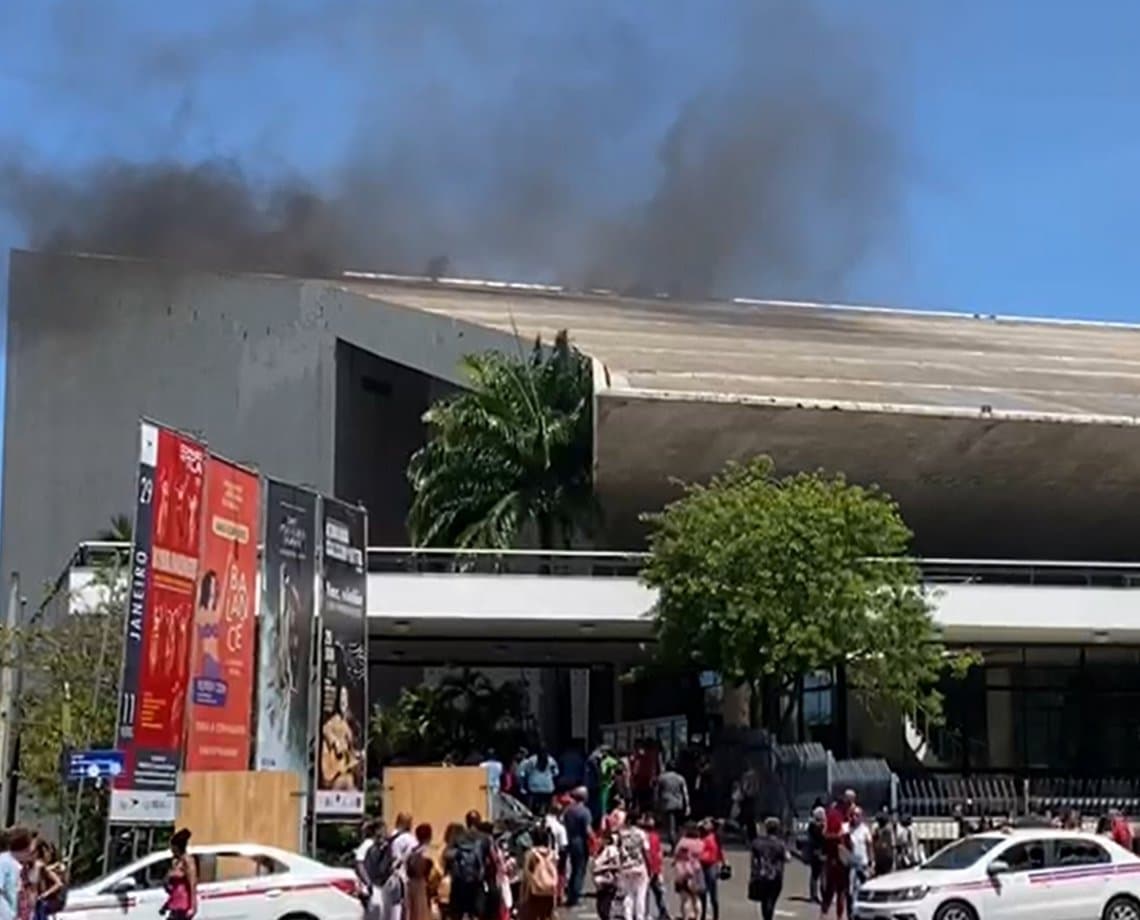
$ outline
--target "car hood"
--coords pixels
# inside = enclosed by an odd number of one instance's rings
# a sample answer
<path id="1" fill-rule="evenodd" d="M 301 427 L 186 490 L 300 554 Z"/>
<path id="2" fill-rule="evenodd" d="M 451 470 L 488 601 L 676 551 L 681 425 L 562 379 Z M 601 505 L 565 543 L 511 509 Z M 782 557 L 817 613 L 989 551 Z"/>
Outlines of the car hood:
<path id="1" fill-rule="evenodd" d="M 967 877 L 967 873 L 955 870 L 938 870 L 912 869 L 892 873 L 878 878 L 874 878 L 865 883 L 862 888 L 871 891 L 887 891 L 920 886 L 932 887 L 943 887 L 948 885 L 961 884 L 979 880 Z"/>

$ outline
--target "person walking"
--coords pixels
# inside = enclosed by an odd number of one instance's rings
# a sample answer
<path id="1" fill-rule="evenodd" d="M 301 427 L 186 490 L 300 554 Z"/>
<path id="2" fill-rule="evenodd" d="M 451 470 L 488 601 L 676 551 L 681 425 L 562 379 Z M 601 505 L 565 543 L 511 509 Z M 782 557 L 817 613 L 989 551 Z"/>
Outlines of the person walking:
<path id="1" fill-rule="evenodd" d="M 36 898 L 34 912 L 35 920 L 43 920 L 60 912 L 64 907 L 66 896 L 66 881 L 54 847 L 48 841 L 41 839 L 36 842 L 33 868 L 35 879 L 34 891 Z"/>
<path id="2" fill-rule="evenodd" d="M 585 787 L 580 786 L 571 791 L 572 802 L 562 815 L 562 821 L 566 834 L 569 863 L 569 875 L 567 883 L 566 905 L 571 908 L 578 904 L 582 896 L 589 857 L 589 842 L 592 831 L 592 817 L 586 803 L 589 793 Z"/>
<path id="3" fill-rule="evenodd" d="M 806 861 L 809 871 L 809 887 L 808 898 L 810 902 L 818 904 L 820 900 L 820 885 L 824 864 L 824 830 L 826 810 L 821 804 L 813 808 L 807 832 Z"/>
<path id="4" fill-rule="evenodd" d="M 523 761 L 520 767 L 528 797 L 528 805 L 535 814 L 544 814 L 554 793 L 558 774 L 558 765 L 555 759 L 548 754 L 541 746 L 538 751 Z"/>
<path id="5" fill-rule="evenodd" d="M 851 856 L 850 863 L 848 907 L 853 906 L 858 889 L 871 877 L 874 862 L 874 850 L 872 833 L 865 820 L 862 810 L 856 806 L 851 812 L 848 835 Z"/>
<path id="6" fill-rule="evenodd" d="M 674 874 L 674 885 L 680 901 L 681 920 L 697 920 L 704 891 L 704 876 L 701 864 L 703 845 L 698 825 L 694 822 L 689 822 L 684 829 L 684 835 L 675 848 L 673 856 Z"/>
<path id="7" fill-rule="evenodd" d="M 556 855 L 559 883 L 558 887 L 559 903 L 565 899 L 568 877 L 569 844 L 567 832 L 562 820 L 562 814 L 565 809 L 556 798 L 551 803 L 544 820 L 543 824 L 550 838 L 549 845 Z"/>
<path id="8" fill-rule="evenodd" d="M 604 830 L 598 852 L 594 857 L 592 867 L 596 893 L 596 908 L 598 920 L 616 920 L 616 908 L 621 902 L 620 874 L 621 870 L 621 854 L 615 833 Z"/>
<path id="9" fill-rule="evenodd" d="M 170 841 L 171 861 L 166 880 L 167 899 L 164 905 L 164 912 L 168 920 L 190 920 L 197 912 L 198 903 L 197 892 L 197 874 L 195 862 L 188 854 L 188 847 L 192 832 L 186 828 L 182 828 L 173 835 Z"/>
<path id="10" fill-rule="evenodd" d="M 448 906 L 450 920 L 485 920 L 487 899 L 487 883 L 492 857 L 488 850 L 489 844 L 485 837 L 477 831 L 479 816 L 469 814 L 464 828 L 457 833 L 448 833 L 454 839 L 443 855 L 443 870 L 449 882 Z"/>
<path id="11" fill-rule="evenodd" d="M 663 882 L 663 866 L 664 862 L 662 842 L 659 834 L 655 827 L 655 822 L 652 814 L 644 814 L 641 819 L 641 827 L 646 836 L 648 845 L 647 855 L 648 889 L 653 898 L 658 920 L 670 920 L 665 898 Z M 647 915 L 651 908 L 647 898 L 646 909 Z"/>
<path id="12" fill-rule="evenodd" d="M 364 905 L 366 920 L 378 920 L 380 912 L 379 890 L 385 880 L 379 877 L 382 871 L 381 867 L 387 860 L 388 846 L 390 842 L 384 821 L 378 820 L 365 822 L 363 837 L 354 854 L 354 865 L 358 880 L 364 893 L 361 899 Z"/>
<path id="13" fill-rule="evenodd" d="M 626 822 L 616 830 L 621 857 L 621 871 L 619 883 L 624 897 L 624 920 L 646 920 L 646 914 L 649 878 L 648 861 L 648 839 L 644 831 L 636 825 Z"/>
<path id="14" fill-rule="evenodd" d="M 405 867 L 406 885 L 404 907 L 405 920 L 433 920 L 433 903 L 437 893 L 440 875 L 429 850 L 432 838 L 432 826 L 425 823 L 416 827 L 414 834 L 417 846 L 406 856 Z"/>
<path id="15" fill-rule="evenodd" d="M 668 843 L 671 855 L 676 845 L 679 830 L 690 811 L 690 801 L 688 783 L 678 769 L 675 761 L 669 761 L 665 770 L 656 780 L 656 796 L 658 812 L 662 818 L 664 837 Z"/>
<path id="16" fill-rule="evenodd" d="M 406 882 L 405 867 L 406 859 L 417 846 L 416 838 L 412 831 L 413 821 L 411 814 L 404 812 L 398 814 L 395 821 L 395 828 L 390 838 L 386 854 L 375 870 L 379 887 L 379 913 L 381 920 L 402 920 Z"/>
<path id="17" fill-rule="evenodd" d="M 555 914 L 559 884 L 559 877 L 556 852 L 552 846 L 549 831 L 544 827 L 539 827 L 533 833 L 533 845 L 524 853 L 520 885 L 519 920 L 552 920 Z"/>
<path id="18" fill-rule="evenodd" d="M 919 844 L 912 817 L 907 813 L 903 813 L 900 817 L 899 825 L 896 831 L 896 853 L 895 866 L 900 869 L 910 869 L 921 863 Z"/>
<path id="19" fill-rule="evenodd" d="M 725 858 L 715 823 L 712 819 L 707 818 L 700 824 L 701 840 L 702 846 L 700 856 L 701 867 L 704 879 L 704 889 L 701 898 L 701 920 L 708 920 L 710 905 L 712 920 L 719 920 L 720 915 L 719 894 L 719 882 L 722 870 L 725 865 Z"/>
<path id="20" fill-rule="evenodd" d="M 896 850 L 897 846 L 896 829 L 889 813 L 883 812 L 876 817 L 876 826 L 872 835 L 872 846 L 874 873 L 876 877 L 891 873 L 895 868 Z"/>
<path id="21" fill-rule="evenodd" d="M 778 818 L 770 817 L 765 820 L 765 833 L 752 841 L 750 848 L 750 874 L 748 886 L 748 899 L 760 906 L 761 920 L 774 920 L 776 905 L 782 891 L 785 869 L 790 856 L 782 835 L 782 826 Z"/>
<path id="22" fill-rule="evenodd" d="M 842 920 L 847 912 L 850 884 L 851 842 L 842 811 L 837 806 L 826 811 L 824 838 L 824 860 L 822 878 L 821 905 L 821 917 L 827 917 L 834 902 L 836 920 Z"/>

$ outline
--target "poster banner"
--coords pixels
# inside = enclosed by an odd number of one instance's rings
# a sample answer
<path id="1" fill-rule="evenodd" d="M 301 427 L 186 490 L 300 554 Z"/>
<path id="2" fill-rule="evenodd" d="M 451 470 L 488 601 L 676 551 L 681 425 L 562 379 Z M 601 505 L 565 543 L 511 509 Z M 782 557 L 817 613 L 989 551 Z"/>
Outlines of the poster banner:
<path id="1" fill-rule="evenodd" d="M 265 496 L 265 522 L 258 657 L 256 765 L 258 769 L 293 771 L 305 782 L 310 774 L 310 714 L 312 639 L 317 539 L 317 495 L 311 491 L 268 479 Z"/>
<path id="2" fill-rule="evenodd" d="M 113 822 L 164 823 L 173 820 L 184 723 L 194 602 L 199 556 L 199 531 L 206 453 L 203 445 L 172 430 L 145 421 L 141 424 L 135 519 L 116 746 L 124 755 L 125 767 L 112 792 L 110 817 Z"/>
<path id="3" fill-rule="evenodd" d="M 185 766 L 188 771 L 248 771 L 251 748 L 250 732 L 255 658 L 255 608 L 260 516 L 260 480 L 257 474 L 211 455 L 206 468 L 199 575 L 196 596 Z"/>
<path id="4" fill-rule="evenodd" d="M 365 806 L 365 755 L 368 726 L 366 588 L 366 511 L 326 497 L 321 502 L 322 538 L 322 585 L 320 611 L 320 657 L 318 749 L 314 809 L 316 817 L 361 816 Z"/>

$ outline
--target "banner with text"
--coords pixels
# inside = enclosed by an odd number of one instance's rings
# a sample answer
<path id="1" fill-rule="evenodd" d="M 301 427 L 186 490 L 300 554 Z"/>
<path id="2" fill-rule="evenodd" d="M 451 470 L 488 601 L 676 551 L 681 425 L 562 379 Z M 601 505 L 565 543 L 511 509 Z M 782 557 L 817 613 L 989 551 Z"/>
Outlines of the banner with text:
<path id="1" fill-rule="evenodd" d="M 172 430 L 144 421 L 141 425 L 135 520 L 116 747 L 126 755 L 124 769 L 113 788 L 110 815 L 114 823 L 164 823 L 174 820 L 177 777 L 181 757 L 194 600 L 199 554 L 199 532 L 206 453 L 203 445 Z"/>
<path id="2" fill-rule="evenodd" d="M 190 672 L 191 684 L 185 766 L 188 771 L 242 771 L 250 769 L 250 732 L 255 656 L 255 604 L 260 520 L 260 480 L 257 474 L 215 456 L 210 456 L 206 467 L 204 511 Z"/>
<path id="3" fill-rule="evenodd" d="M 354 816 L 364 813 L 368 702 L 367 690 L 366 553 L 367 518 L 364 509 L 325 497 L 321 502 L 322 536 L 322 584 L 320 614 L 320 661 L 318 750 L 314 810 L 317 817 Z"/>
<path id="4" fill-rule="evenodd" d="M 309 774 L 312 639 L 317 540 L 317 495 L 308 490 L 268 479 L 265 500 L 265 528 L 258 647 L 258 705 L 256 761 L 257 769 L 293 771 L 306 780 Z"/>

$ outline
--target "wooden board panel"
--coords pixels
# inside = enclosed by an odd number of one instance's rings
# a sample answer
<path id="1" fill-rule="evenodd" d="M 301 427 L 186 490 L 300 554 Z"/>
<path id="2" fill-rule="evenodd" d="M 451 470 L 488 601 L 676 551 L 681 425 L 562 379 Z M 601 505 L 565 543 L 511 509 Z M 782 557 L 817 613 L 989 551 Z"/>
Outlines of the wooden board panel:
<path id="1" fill-rule="evenodd" d="M 294 851 L 300 850 L 304 801 L 299 775 L 284 771 L 217 772 L 205 771 L 181 774 L 177 825 L 191 829 L 194 844 L 239 843 L 260 843 Z"/>
<path id="2" fill-rule="evenodd" d="M 489 819 L 490 807 L 486 769 L 478 766 L 452 767 L 419 766 L 415 767 L 386 767 L 383 774 L 383 815 L 390 828 L 400 812 L 412 814 L 414 824 L 429 823 L 433 829 L 433 849 L 438 850 L 448 823 L 463 823 L 466 813 L 473 808 Z"/>

